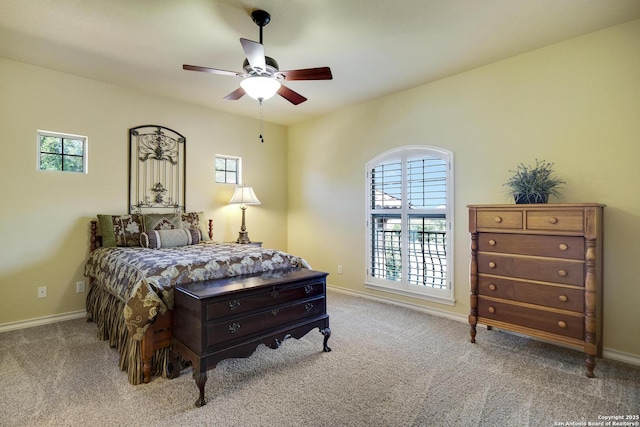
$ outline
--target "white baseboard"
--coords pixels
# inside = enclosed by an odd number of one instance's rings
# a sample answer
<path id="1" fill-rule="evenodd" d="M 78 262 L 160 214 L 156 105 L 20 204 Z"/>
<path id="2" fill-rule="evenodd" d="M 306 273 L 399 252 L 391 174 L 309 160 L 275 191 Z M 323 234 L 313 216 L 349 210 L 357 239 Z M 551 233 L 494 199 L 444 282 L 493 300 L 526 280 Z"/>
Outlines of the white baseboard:
<path id="1" fill-rule="evenodd" d="M 468 316 L 425 307 L 415 304 L 397 301 L 392 299 L 368 294 L 363 292 L 351 290 L 331 285 L 327 285 L 329 290 L 353 296 L 390 304 L 423 312 L 425 313 L 447 318 L 465 323 L 468 322 Z M 603 358 L 609 359 L 640 366 L 640 356 L 622 352 L 616 350 L 603 348 Z"/>
<path id="2" fill-rule="evenodd" d="M 428 314 L 432 314 L 441 317 L 443 317 L 462 322 L 468 322 L 468 318 L 467 315 L 463 315 L 426 307 L 416 304 L 399 301 L 389 298 L 379 296 L 375 296 L 370 294 L 358 291 L 355 291 L 331 285 L 327 285 L 328 289 L 340 293 L 362 298 L 390 304 L 423 312 Z"/>
<path id="3" fill-rule="evenodd" d="M 614 360 L 640 366 L 640 356 L 639 356 L 610 349 L 603 349 L 603 358 Z"/>
<path id="4" fill-rule="evenodd" d="M 49 324 L 86 317 L 86 311 L 78 311 L 48 316 L 22 321 L 0 324 L 0 333 L 9 331 L 16 330 L 38 326 Z"/>

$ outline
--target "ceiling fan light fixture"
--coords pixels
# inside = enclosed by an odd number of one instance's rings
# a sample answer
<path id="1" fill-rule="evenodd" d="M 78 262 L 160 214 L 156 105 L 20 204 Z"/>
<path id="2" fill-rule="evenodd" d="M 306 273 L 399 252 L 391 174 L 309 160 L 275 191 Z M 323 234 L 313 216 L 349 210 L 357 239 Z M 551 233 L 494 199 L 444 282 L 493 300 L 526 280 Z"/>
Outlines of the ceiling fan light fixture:
<path id="1" fill-rule="evenodd" d="M 272 77 L 256 76 L 251 76 L 242 80 L 240 84 L 241 86 L 249 96 L 257 100 L 266 100 L 274 96 L 281 87 L 281 83 Z"/>

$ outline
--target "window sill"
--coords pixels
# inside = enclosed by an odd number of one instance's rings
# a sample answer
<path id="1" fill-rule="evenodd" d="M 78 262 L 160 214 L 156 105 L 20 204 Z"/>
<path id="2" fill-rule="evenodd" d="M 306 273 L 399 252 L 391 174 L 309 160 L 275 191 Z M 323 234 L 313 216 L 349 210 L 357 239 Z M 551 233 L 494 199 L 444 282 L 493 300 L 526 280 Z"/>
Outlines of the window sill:
<path id="1" fill-rule="evenodd" d="M 400 295 L 443 304 L 451 306 L 455 306 L 455 299 L 449 295 L 435 295 L 431 293 L 413 291 L 379 284 L 365 281 L 363 285 L 367 288 Z"/>

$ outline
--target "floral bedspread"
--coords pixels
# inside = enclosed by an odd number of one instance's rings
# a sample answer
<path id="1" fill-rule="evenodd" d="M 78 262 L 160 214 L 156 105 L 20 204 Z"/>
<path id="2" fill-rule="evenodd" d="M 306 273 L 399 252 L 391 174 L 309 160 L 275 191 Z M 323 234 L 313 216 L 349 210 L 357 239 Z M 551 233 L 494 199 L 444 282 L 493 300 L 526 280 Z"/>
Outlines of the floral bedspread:
<path id="1" fill-rule="evenodd" d="M 150 249 L 139 247 L 118 247 L 98 248 L 91 253 L 85 265 L 85 276 L 95 278 L 98 283 L 125 303 L 124 320 L 134 339 L 141 339 L 148 326 L 158 314 L 163 314 L 169 309 L 173 309 L 173 286 L 179 284 L 295 267 L 310 268 L 307 262 L 302 258 L 280 251 L 248 245 L 207 242 L 199 244 L 172 248 Z"/>

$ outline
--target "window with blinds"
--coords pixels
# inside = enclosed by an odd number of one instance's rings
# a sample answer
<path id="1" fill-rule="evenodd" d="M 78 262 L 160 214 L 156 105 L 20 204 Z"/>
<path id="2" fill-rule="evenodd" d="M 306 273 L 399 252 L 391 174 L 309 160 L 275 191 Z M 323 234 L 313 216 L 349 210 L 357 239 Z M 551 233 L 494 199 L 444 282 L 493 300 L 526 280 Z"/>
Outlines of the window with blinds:
<path id="1" fill-rule="evenodd" d="M 367 250 L 368 254 L 367 285 L 397 292 L 431 296 L 440 300 L 453 301 L 453 286 L 447 272 L 452 271 L 452 226 L 450 221 L 452 209 L 452 153 L 438 148 L 413 146 L 390 151 L 379 156 L 367 165 L 368 197 L 367 201 L 368 231 Z"/>

